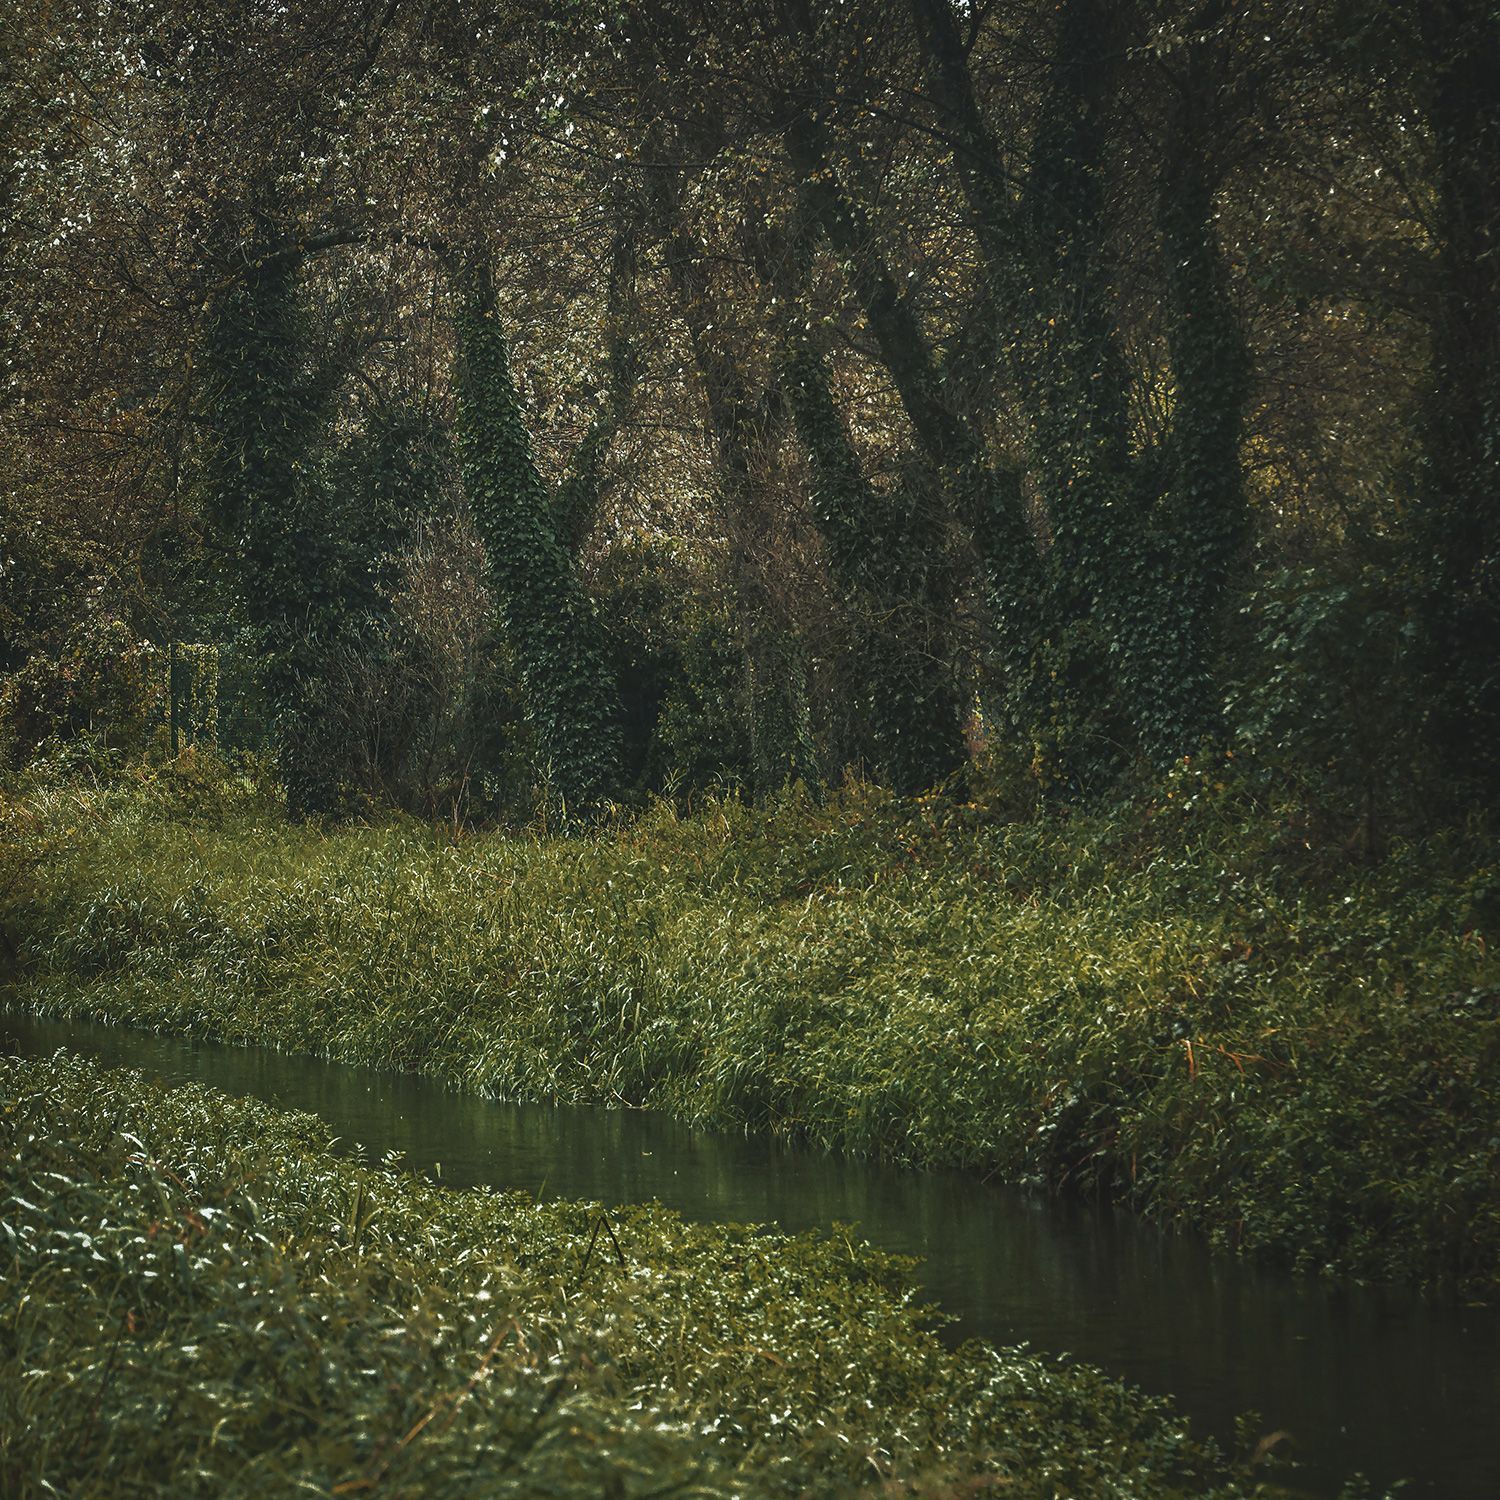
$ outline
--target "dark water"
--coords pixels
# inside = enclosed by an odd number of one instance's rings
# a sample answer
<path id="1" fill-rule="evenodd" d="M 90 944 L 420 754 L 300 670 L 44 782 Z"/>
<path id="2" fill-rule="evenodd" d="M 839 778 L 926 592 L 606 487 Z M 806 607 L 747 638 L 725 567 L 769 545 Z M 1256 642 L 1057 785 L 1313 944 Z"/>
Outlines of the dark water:
<path id="1" fill-rule="evenodd" d="M 60 1045 L 172 1081 L 195 1080 L 316 1113 L 377 1155 L 393 1148 L 454 1186 L 482 1183 L 616 1204 L 657 1199 L 694 1219 L 769 1223 L 794 1231 L 846 1221 L 884 1248 L 923 1257 L 923 1286 L 957 1321 L 955 1333 L 1075 1355 L 1152 1391 L 1172 1395 L 1200 1429 L 1228 1439 L 1237 1412 L 1260 1411 L 1264 1430 L 1290 1430 L 1303 1464 L 1294 1482 L 1328 1494 L 1357 1469 L 1381 1486 L 1411 1475 L 1409 1494 L 1481 1500 L 1500 1498 L 1500 1313 L 1385 1291 L 1338 1290 L 1216 1256 L 1190 1236 L 1163 1234 L 1123 1213 L 987 1186 L 959 1174 L 900 1171 L 776 1146 L 763 1140 L 695 1132 L 648 1112 L 503 1104 L 452 1091 L 433 1081 L 255 1049 L 232 1048 L 83 1023 L 45 1022 L 18 1012 L 0 1012 L 0 1051 L 45 1055 Z"/>

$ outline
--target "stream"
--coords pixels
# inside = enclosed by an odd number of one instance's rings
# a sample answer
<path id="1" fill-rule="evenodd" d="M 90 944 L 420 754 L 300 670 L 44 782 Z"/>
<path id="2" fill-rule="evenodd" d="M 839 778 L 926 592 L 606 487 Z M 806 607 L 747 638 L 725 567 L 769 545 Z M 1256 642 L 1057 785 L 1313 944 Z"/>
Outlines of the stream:
<path id="1" fill-rule="evenodd" d="M 508 1104 L 458 1092 L 430 1079 L 81 1022 L 56 1022 L 0 1010 L 0 1052 L 45 1056 L 60 1046 L 172 1082 L 192 1080 L 322 1116 L 347 1142 L 359 1142 L 375 1158 L 393 1149 L 453 1187 L 484 1184 L 612 1204 L 657 1200 L 694 1220 L 763 1223 L 793 1232 L 846 1222 L 883 1249 L 921 1257 L 920 1280 L 927 1294 L 956 1320 L 948 1334 L 1071 1354 L 1155 1393 L 1172 1396 L 1197 1428 L 1232 1446 L 1234 1416 L 1256 1410 L 1264 1432 L 1285 1428 L 1301 1463 L 1295 1484 L 1328 1495 L 1357 1470 L 1380 1487 L 1413 1475 L 1403 1495 L 1490 1500 L 1500 1494 L 1500 1309 L 1467 1307 L 1401 1290 L 1332 1286 L 1214 1254 L 1193 1235 L 1168 1233 L 1106 1206 L 989 1185 L 961 1173 L 908 1171 L 778 1145 L 765 1139 L 695 1131 L 646 1111 Z"/>

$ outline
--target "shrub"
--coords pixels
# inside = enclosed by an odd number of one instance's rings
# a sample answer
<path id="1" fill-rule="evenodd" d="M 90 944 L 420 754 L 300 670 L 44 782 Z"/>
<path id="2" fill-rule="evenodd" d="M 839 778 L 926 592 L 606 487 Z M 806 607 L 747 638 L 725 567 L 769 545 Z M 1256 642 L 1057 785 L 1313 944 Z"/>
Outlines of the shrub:
<path id="1" fill-rule="evenodd" d="M 38 651 L 0 683 L 0 752 L 14 766 L 32 760 L 45 745 L 90 737 L 121 750 L 140 750 L 159 716 L 165 689 L 164 668 L 153 645 L 135 635 L 122 619 L 106 613 L 90 612 L 76 623 L 56 653 Z"/>

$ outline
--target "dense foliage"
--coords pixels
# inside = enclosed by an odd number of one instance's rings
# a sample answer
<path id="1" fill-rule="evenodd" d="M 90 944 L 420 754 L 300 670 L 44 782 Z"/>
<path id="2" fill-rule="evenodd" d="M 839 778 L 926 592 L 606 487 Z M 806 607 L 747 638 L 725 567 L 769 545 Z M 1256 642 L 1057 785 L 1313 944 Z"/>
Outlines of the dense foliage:
<path id="1" fill-rule="evenodd" d="M 450 1192 L 420 1178 L 334 1156 L 319 1122 L 195 1087 L 171 1089 L 62 1054 L 45 1061 L 0 1060 L 0 1366 L 0 1479 L 8 1495 L 157 1493 L 162 1476 L 185 1495 L 393 1494 L 791 1496 L 848 1492 L 946 1496 L 967 1485 L 1000 1486 L 1019 1497 L 1285 1494 L 1235 1474 L 1167 1408 L 1078 1365 L 972 1345 L 947 1351 L 914 1301 L 906 1265 L 840 1236 L 791 1238 L 762 1231 L 689 1225 L 659 1207 L 618 1211 L 478 1190 Z"/>
<path id="2" fill-rule="evenodd" d="M 729 799 L 681 820 L 670 806 L 587 838 L 497 834 L 455 838 L 415 823 L 332 833 L 288 827 L 259 793 L 175 780 L 37 795 L 9 805 L 10 857 L 0 907 L 30 1003 L 56 1015 L 85 1015 L 435 1073 L 467 1087 L 526 1099 L 646 1103 L 698 1124 L 747 1128 L 907 1162 L 962 1165 L 1014 1180 L 1089 1188 L 1209 1231 L 1217 1242 L 1321 1271 L 1447 1283 L 1490 1298 L 1500 1275 L 1500 996 L 1491 948 L 1500 883 L 1491 845 L 1475 833 L 1400 844 L 1376 865 L 1327 854 L 1296 806 L 1278 812 L 1226 763 L 1174 775 L 1157 801 L 1113 814 L 1009 820 L 986 807 L 852 789 L 818 807 L 800 796 L 757 811 Z"/>
<path id="3" fill-rule="evenodd" d="M 587 808 L 605 799 L 621 785 L 620 703 L 592 603 L 579 587 L 559 523 L 560 500 L 554 504 L 536 469 L 516 395 L 490 267 L 470 271 L 458 331 L 460 365 L 458 421 L 465 486 L 488 561 L 490 579 L 519 660 L 522 684 L 547 779 L 564 802 Z"/>
<path id="4" fill-rule="evenodd" d="M 0 397 L 0 751 L 14 767 L 81 733 L 125 747 L 198 739 L 274 750 L 294 815 L 346 814 L 390 803 L 459 822 L 644 801 L 650 792 L 836 785 L 850 768 L 913 794 L 991 755 L 1048 800 L 1085 801 L 1209 748 L 1256 749 L 1378 844 L 1388 820 L 1442 821 L 1496 789 L 1496 403 L 1500 23 L 1491 0 L 1351 0 L 1347 3 L 851 0 L 347 6 L 129 0 L 105 8 L 22 5 L 0 68 L 0 310 L 7 346 Z M 1366 672 L 1360 653 L 1276 628 L 1354 587 L 1399 628 L 1401 671 Z M 1264 732 L 1272 683 L 1318 701 L 1321 738 Z M 229 692 L 195 719 L 180 646 Z"/>
<path id="5" fill-rule="evenodd" d="M 1500 15 L 1496 0 L 395 0 L 20 1 L 0 32 L 0 981 L 29 1005 L 411 1068 L 510 1097 L 651 1104 L 685 1119 L 1104 1194 L 1304 1269 L 1443 1285 L 1488 1300 L 1500 1275 L 1500 878 L 1492 832 L 1500 769 Z M 900 1493 L 1240 1493 L 1165 1415 L 1090 1373 L 985 1350 L 949 1357 L 920 1326 L 896 1267 L 828 1244 L 695 1230 L 642 1210 L 622 1225 L 636 1259 L 577 1253 L 593 1211 L 458 1194 L 331 1159 L 310 1123 L 87 1070 L 4 1064 L 0 1489 L 287 1491 L 470 1493 L 478 1469 L 516 1492 L 801 1494 L 828 1476 Z"/>

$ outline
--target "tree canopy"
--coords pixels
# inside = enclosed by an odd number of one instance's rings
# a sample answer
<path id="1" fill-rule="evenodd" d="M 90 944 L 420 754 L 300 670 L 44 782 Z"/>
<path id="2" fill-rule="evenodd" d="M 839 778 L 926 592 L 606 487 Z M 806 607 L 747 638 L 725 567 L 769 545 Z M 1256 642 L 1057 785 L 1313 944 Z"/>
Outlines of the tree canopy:
<path id="1" fill-rule="evenodd" d="M 916 793 L 976 767 L 1031 797 L 1078 799 L 1200 754 L 1258 754 L 1342 815 L 1372 821 L 1396 806 L 1488 798 L 1500 773 L 1500 281 L 1500 12 L 1490 1 L 1036 0 L 571 0 L 561 5 L 130 0 L 107 7 L 22 4 L 0 60 L 0 318 L 0 747 L 13 763 L 81 733 L 138 746 L 185 724 L 184 694 L 217 695 L 198 732 L 274 751 L 291 811 L 314 816 L 389 801 L 437 814 L 503 816 L 552 803 L 581 813 L 647 793 L 830 783 L 853 771 Z"/>

